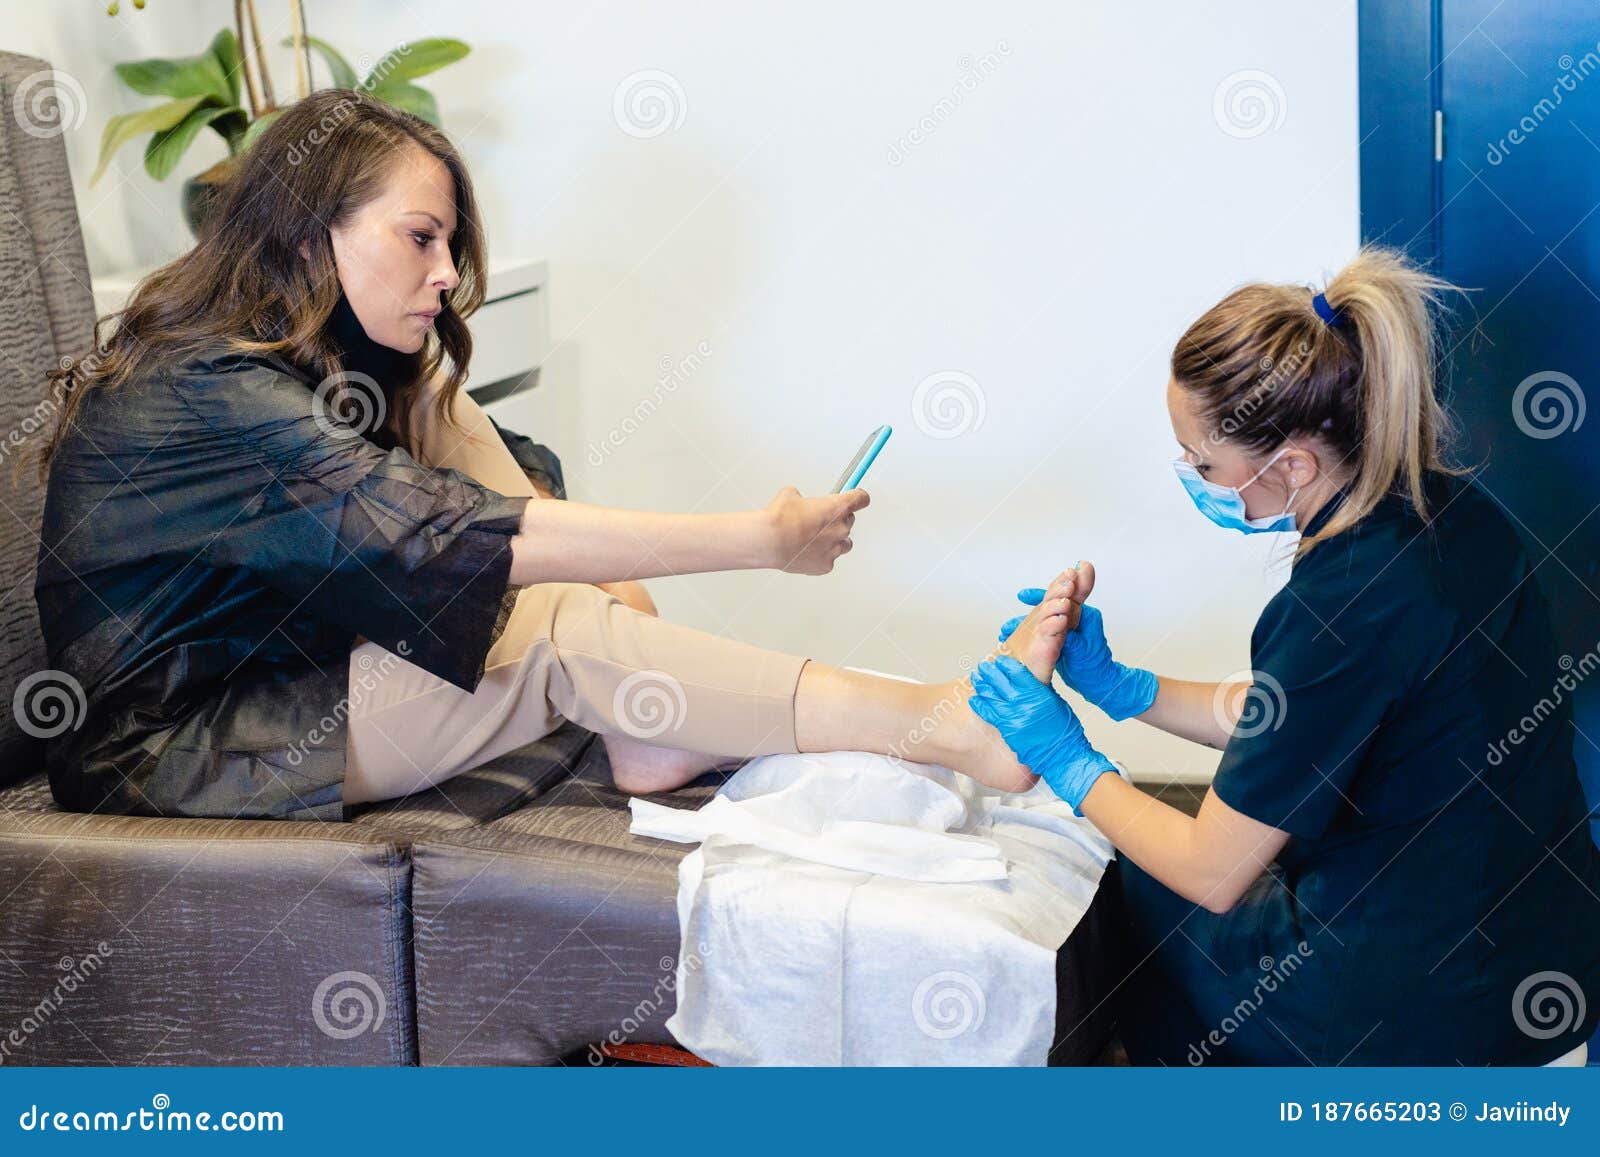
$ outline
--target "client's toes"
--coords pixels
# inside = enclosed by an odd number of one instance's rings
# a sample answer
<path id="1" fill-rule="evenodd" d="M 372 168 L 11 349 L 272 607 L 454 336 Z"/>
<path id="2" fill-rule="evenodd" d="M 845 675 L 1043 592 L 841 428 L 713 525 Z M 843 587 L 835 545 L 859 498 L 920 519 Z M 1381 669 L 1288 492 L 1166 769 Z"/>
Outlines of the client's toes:
<path id="1" fill-rule="evenodd" d="M 1066 632 L 1073 623 L 1069 616 L 1077 608 L 1060 581 L 1050 587 L 1045 597 L 1023 621 L 1000 651 L 1015 658 L 1042 682 L 1049 682 L 1062 648 Z"/>

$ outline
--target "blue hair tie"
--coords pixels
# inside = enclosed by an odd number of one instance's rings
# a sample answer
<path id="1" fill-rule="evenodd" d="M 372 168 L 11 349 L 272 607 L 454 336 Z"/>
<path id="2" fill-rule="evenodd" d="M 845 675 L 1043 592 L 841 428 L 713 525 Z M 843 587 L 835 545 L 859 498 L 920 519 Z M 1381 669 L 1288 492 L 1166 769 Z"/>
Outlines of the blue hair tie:
<path id="1" fill-rule="evenodd" d="M 1343 319 L 1341 311 L 1331 306 L 1324 294 L 1319 292 L 1313 297 L 1312 302 L 1314 309 L 1323 322 L 1331 327 L 1337 327 Z"/>

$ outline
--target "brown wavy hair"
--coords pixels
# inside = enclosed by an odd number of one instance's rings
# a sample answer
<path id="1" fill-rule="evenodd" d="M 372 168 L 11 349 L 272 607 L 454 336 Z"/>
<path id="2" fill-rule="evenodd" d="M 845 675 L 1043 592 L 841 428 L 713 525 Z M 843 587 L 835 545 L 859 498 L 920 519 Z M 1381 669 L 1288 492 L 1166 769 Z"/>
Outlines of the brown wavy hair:
<path id="1" fill-rule="evenodd" d="M 1302 285 L 1255 283 L 1238 288 L 1196 320 L 1178 341 L 1171 359 L 1172 377 L 1195 401 L 1212 440 L 1230 442 L 1253 454 L 1264 454 L 1295 435 L 1318 435 L 1340 458 L 1334 468 L 1350 474 L 1346 500 L 1317 534 L 1300 539 L 1297 556 L 1355 524 L 1391 493 L 1404 496 L 1425 523 L 1431 516 L 1422 486 L 1427 472 L 1468 473 L 1446 462 L 1455 434 L 1450 417 L 1437 396 L 1438 312 L 1444 293 L 1458 288 L 1426 272 L 1397 250 L 1367 245 L 1329 281 L 1323 292 L 1336 324 L 1325 323 L 1314 307 L 1315 290 Z"/>
<path id="2" fill-rule="evenodd" d="M 90 387 L 115 388 L 145 369 L 219 346 L 236 353 L 273 353 L 322 380 L 343 370 L 338 350 L 324 330 L 341 294 L 330 233 L 381 192 L 396 154 L 418 146 L 446 165 L 454 187 L 457 227 L 449 245 L 460 283 L 446 294 L 425 346 L 405 359 L 405 380 L 384 384 L 388 414 L 381 440 L 417 456 L 409 417 L 420 385 L 439 379 L 437 414 L 452 425 L 451 407 L 466 378 L 472 343 L 466 320 L 483 302 L 486 278 L 486 245 L 467 168 L 447 136 L 424 120 L 354 89 L 329 89 L 315 92 L 291 105 L 263 132 L 215 202 L 195 247 L 141 279 L 123 310 L 96 321 L 92 350 L 47 374 L 61 410 L 56 428 L 37 456 L 41 481 Z M 346 399 L 335 395 L 330 402 L 339 413 Z"/>

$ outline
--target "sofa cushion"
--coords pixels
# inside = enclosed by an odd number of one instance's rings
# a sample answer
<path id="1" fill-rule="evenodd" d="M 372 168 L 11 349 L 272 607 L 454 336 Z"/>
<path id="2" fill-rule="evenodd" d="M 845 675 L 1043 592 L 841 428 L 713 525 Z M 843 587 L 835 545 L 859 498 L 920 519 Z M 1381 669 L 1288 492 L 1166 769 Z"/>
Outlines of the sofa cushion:
<path id="1" fill-rule="evenodd" d="M 414 845 L 413 926 L 421 1064 L 515 1064 L 599 1061 L 587 1046 L 603 1042 L 675 1043 L 662 1025 L 676 1007 L 672 990 L 680 941 L 676 914 L 677 866 L 690 847 L 631 835 L 627 797 L 613 787 L 603 744 L 592 745 L 573 776 L 518 811 L 482 828 Z M 669 806 L 699 807 L 727 776 L 712 772 L 683 789 L 648 797 Z"/>
<path id="2" fill-rule="evenodd" d="M 6 814 L 0 837 L 0 1064 L 412 1064 L 415 1056 L 409 935 L 409 863 L 405 848 L 386 836 L 351 825 L 76 815 L 40 810 Z"/>
<path id="3" fill-rule="evenodd" d="M 424 792 L 355 809 L 349 823 L 118 816 L 64 812 L 56 805 L 42 771 L 0 792 L 0 1064 L 416 1064 L 411 971 L 411 844 L 420 837 L 470 830 L 522 806 L 565 776 L 593 742 L 594 734 L 568 723 L 549 736 Z M 173 992 L 173 977 L 184 977 L 183 993 Z"/>
<path id="4" fill-rule="evenodd" d="M 0 52 L 0 132 L 0 260 L 0 362 L 5 368 L 6 389 L 0 392 L 0 429 L 22 438 L 0 457 L 0 503 L 5 513 L 0 524 L 0 654 L 0 697 L 14 708 L 0 715 L 0 786 L 25 776 L 40 763 L 43 735 L 82 712 L 82 690 L 65 674 L 48 670 L 33 592 L 44 490 L 37 480 L 33 457 L 45 431 L 54 428 L 59 408 L 44 375 L 61 366 L 61 359 L 86 354 L 92 338 L 94 306 L 63 139 L 53 122 L 39 119 L 51 106 L 48 63 L 29 57 Z M 73 112 L 68 93 L 65 105 L 53 106 L 64 116 Z"/>

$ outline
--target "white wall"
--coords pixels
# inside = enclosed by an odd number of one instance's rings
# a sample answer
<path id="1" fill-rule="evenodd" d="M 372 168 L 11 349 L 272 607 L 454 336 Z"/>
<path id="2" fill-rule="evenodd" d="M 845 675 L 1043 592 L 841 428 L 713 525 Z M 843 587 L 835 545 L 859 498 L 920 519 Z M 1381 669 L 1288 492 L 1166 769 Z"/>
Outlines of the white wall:
<path id="1" fill-rule="evenodd" d="M 1233 285 L 1254 278 L 1317 282 L 1352 253 L 1358 238 L 1355 3 L 1055 3 L 586 5 L 463 0 L 447 8 L 358 0 L 311 6 L 312 31 L 356 54 L 378 54 L 404 39 L 449 33 L 475 46 L 469 60 L 427 80 L 474 172 L 495 250 L 550 259 L 555 350 L 545 369 L 542 437 L 563 452 L 575 496 L 620 505 L 710 510 L 762 504 L 783 484 L 826 488 L 868 428 L 890 421 L 897 431 L 868 480 L 874 503 L 858 523 L 856 549 L 824 580 L 753 572 L 654 583 L 666 615 L 765 645 L 936 680 L 985 651 L 1018 586 L 1042 582 L 1080 556 L 1099 564 L 1102 605 L 1119 657 L 1180 677 L 1220 677 L 1247 666 L 1249 627 L 1283 575 L 1269 544 L 1214 529 L 1194 512 L 1167 464 L 1176 451 L 1163 405 L 1166 359 L 1183 326 Z M 178 181 L 223 154 L 213 137 L 164 185 L 148 180 L 131 145 L 95 189 L 84 188 L 105 117 L 142 104 L 109 76 L 114 61 L 199 50 L 228 9 L 209 0 L 169 0 L 111 19 L 92 6 L 4 2 L 4 47 L 43 55 L 82 83 L 88 116 L 68 140 L 95 271 L 155 263 L 188 241 L 176 211 Z M 1091 737 L 1145 778 L 1208 776 L 1216 753 L 1085 712 Z M 681 90 L 681 125 L 648 137 L 623 132 L 614 108 L 620 82 L 643 69 L 667 72 Z M 968 375 L 966 433 L 930 437 L 938 415 L 913 411 L 917 383 L 941 371 Z M 1216 109 L 1219 84 L 1246 69 L 1270 74 L 1265 132 Z M 662 403 L 617 449 L 590 453 L 648 397 Z M 703 342 L 710 352 L 680 386 L 659 389 L 660 367 L 690 357 Z M 286 22 L 287 4 L 257 0 L 266 21 Z M 283 53 L 279 94 L 293 76 Z"/>

